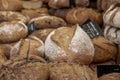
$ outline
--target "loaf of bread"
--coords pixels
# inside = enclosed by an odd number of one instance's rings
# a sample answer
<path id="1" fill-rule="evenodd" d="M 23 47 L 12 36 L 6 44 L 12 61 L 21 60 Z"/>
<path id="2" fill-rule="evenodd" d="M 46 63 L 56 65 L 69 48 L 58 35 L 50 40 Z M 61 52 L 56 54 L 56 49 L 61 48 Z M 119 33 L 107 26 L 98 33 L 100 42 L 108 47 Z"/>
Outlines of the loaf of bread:
<path id="1" fill-rule="evenodd" d="M 61 8 L 70 7 L 76 5 L 74 6 L 79 6 L 80 8 L 80 6 L 83 7 L 90 5 L 89 4 L 89 0 L 76 0 L 71 3 L 70 0 L 49 0 L 49 4 L 48 5 L 52 8 L 56 9 Z M 75 2 L 75 3 L 74 4 L 74 2 Z"/>
<path id="2" fill-rule="evenodd" d="M 77 24 L 77 23 L 81 25 L 87 21 L 89 19 L 96 22 L 101 25 L 102 23 L 102 14 L 96 11 L 91 8 L 73 8 L 75 9 L 61 10 L 63 9 L 56 11 L 55 16 L 58 16 L 64 18 L 68 23 L 73 24 Z"/>
<path id="3" fill-rule="evenodd" d="M 51 63 L 49 68 L 50 70 L 50 80 L 98 80 L 97 76 L 88 66 L 75 64 L 70 64 L 63 62 L 61 63 Z"/>
<path id="4" fill-rule="evenodd" d="M 22 14 L 18 12 L 8 11 L 0 11 L 0 22 L 5 21 L 10 21 L 14 20 L 21 21 L 25 23 L 27 23 L 28 22 L 28 18 L 26 17 Z"/>
<path id="5" fill-rule="evenodd" d="M 114 58 L 116 56 L 117 52 L 117 46 L 113 43 L 109 41 L 102 36 L 98 36 L 100 37 L 97 37 L 92 40 L 95 48 L 95 53 L 93 62 L 104 62 Z"/>
<path id="6" fill-rule="evenodd" d="M 93 61 L 94 53 L 94 47 L 91 41 L 91 40 L 87 34 L 81 29 L 79 25 L 75 25 L 71 27 L 62 27 L 55 30 L 50 33 L 47 38 L 45 42 L 45 55 L 49 61 L 67 61 L 71 63 L 72 62 L 83 64 L 89 64 Z"/>
<path id="7" fill-rule="evenodd" d="M 108 73 L 110 74 L 103 75 L 103 76 L 98 79 L 100 80 L 120 80 L 120 73 Z"/>
<path id="8" fill-rule="evenodd" d="M 48 29 L 45 29 L 37 30 L 30 35 L 31 36 L 35 36 L 42 40 L 44 43 L 46 39 L 50 32 L 51 32 L 56 29 L 46 28 Z"/>
<path id="9" fill-rule="evenodd" d="M 28 32 L 27 26 L 22 22 L 20 21 L 13 21 L 9 22 L 4 22 L 0 24 L 0 43 L 9 43 L 18 41 L 23 38 L 27 36 Z"/>
<path id="10" fill-rule="evenodd" d="M 119 23 L 120 17 L 120 6 L 119 8 L 120 4 L 114 4 L 110 6 L 110 7 L 105 13 L 103 17 L 104 22 L 107 26 L 108 25 L 115 27 L 120 28 L 120 21 Z"/>
<path id="11" fill-rule="evenodd" d="M 39 0 L 34 0 L 32 1 L 22 1 L 22 4 L 23 8 L 28 9 L 37 9 L 42 7 L 43 2 Z"/>
<path id="12" fill-rule="evenodd" d="M 48 13 L 49 15 L 48 10 L 47 8 L 41 8 L 39 9 L 34 9 L 36 10 L 28 9 L 23 9 L 21 13 L 24 15 L 29 17 L 30 19 L 41 16 L 41 15 L 46 14 L 47 15 Z"/>
<path id="13" fill-rule="evenodd" d="M 104 30 L 104 34 L 105 38 L 106 38 L 111 41 L 117 44 L 120 44 L 120 29 L 118 28 L 116 28 L 112 26 L 106 25 Z"/>
<path id="14" fill-rule="evenodd" d="M 112 4 L 116 3 L 117 0 L 97 0 L 97 6 L 98 10 L 104 11 L 105 12 Z"/>
<path id="15" fill-rule="evenodd" d="M 40 57 L 44 57 L 44 43 L 38 38 L 34 36 L 29 36 L 31 37 L 21 40 L 14 45 L 10 51 L 10 58 L 16 56 L 18 54 L 21 56 L 25 56 L 27 52 L 28 53 L 29 51 L 29 55 L 35 55 Z"/>
<path id="16" fill-rule="evenodd" d="M 22 3 L 20 0 L 0 0 L 0 11 L 17 11 L 22 9 L 23 8 Z"/>
<path id="17" fill-rule="evenodd" d="M 61 27 L 66 25 L 66 22 L 61 18 L 53 16 L 48 16 L 44 15 L 46 16 L 42 16 L 35 18 L 34 18 L 28 23 L 34 22 L 34 25 L 36 29 L 40 29 L 51 28 L 56 28 Z"/>
<path id="18" fill-rule="evenodd" d="M 49 74 L 48 66 L 46 62 L 41 58 L 37 56 L 29 56 L 28 61 L 26 58 L 22 58 L 19 56 L 15 57 L 13 58 L 15 59 L 12 59 L 3 64 L 4 65 L 0 67 L 0 80 L 10 80 L 8 79 L 15 80 L 48 80 Z"/>

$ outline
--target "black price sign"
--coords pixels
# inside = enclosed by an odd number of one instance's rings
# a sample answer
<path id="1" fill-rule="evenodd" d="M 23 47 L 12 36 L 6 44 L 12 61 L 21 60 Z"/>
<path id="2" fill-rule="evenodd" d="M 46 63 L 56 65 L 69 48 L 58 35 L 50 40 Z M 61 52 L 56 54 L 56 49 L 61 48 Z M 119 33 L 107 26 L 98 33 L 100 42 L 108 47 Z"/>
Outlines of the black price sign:
<path id="1" fill-rule="evenodd" d="M 120 65 L 98 65 L 97 68 L 97 73 L 98 77 L 99 77 L 106 74 L 115 72 L 120 73 Z"/>
<path id="2" fill-rule="evenodd" d="M 76 6 L 76 0 L 69 0 L 69 4 L 71 8 L 77 7 Z"/>
<path id="3" fill-rule="evenodd" d="M 30 34 L 35 31 L 35 29 L 34 22 L 30 22 L 32 23 L 28 24 L 28 33 Z"/>
<path id="4" fill-rule="evenodd" d="M 98 36 L 102 34 L 102 31 L 100 27 L 96 22 L 89 20 L 88 20 L 81 26 L 84 31 L 88 34 L 90 38 L 96 38 L 94 37 Z"/>

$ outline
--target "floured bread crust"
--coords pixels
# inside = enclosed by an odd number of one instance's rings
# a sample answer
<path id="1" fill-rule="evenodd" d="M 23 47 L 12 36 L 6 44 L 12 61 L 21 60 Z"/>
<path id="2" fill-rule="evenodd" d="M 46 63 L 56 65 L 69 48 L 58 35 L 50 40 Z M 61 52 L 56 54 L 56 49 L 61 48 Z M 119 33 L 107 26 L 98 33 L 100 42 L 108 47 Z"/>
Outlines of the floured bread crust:
<path id="1" fill-rule="evenodd" d="M 22 38 L 26 37 L 28 33 L 28 31 L 27 27 L 23 22 L 19 21 L 13 21 L 9 22 L 4 22 L 0 24 L 0 43 L 9 43 L 17 41 L 21 39 Z"/>
<path id="2" fill-rule="evenodd" d="M 73 26 L 72 28 L 63 27 L 59 28 L 56 30 L 50 33 L 47 38 L 45 42 L 45 54 L 47 58 L 51 61 L 59 61 L 63 60 L 64 62 L 64 60 L 70 62 L 76 62 L 82 64 L 90 64 L 92 62 L 94 55 L 94 47 L 89 37 L 80 27 L 81 26 L 75 25 L 77 26 Z"/>

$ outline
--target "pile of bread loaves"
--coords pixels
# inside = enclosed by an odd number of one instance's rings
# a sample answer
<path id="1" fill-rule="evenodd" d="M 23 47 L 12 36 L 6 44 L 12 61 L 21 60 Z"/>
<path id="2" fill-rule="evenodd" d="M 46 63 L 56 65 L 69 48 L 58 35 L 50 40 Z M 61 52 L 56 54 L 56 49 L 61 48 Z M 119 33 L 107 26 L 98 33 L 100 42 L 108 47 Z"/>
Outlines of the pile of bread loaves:
<path id="1" fill-rule="evenodd" d="M 100 77 L 97 76 L 97 65 L 106 65 L 119 64 L 120 62 L 120 4 L 120 0 L 0 0 L 0 80 L 120 80 L 120 73 L 112 73 L 104 75 Z M 89 20 L 93 21 L 100 25 L 101 31 L 102 29 L 102 34 L 91 39 L 88 34 L 83 30 L 81 26 Z"/>

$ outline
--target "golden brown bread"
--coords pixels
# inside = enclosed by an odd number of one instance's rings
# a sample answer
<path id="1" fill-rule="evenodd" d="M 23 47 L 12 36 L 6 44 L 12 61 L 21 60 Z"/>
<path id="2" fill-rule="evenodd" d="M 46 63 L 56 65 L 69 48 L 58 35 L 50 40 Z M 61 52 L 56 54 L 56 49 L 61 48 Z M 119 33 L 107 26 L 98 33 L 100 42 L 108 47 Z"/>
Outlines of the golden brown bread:
<path id="1" fill-rule="evenodd" d="M 28 31 L 27 27 L 23 22 L 19 21 L 12 21 L 10 22 L 4 22 L 0 24 L 0 43 L 9 43 L 19 41 L 21 39 L 26 37 L 28 33 Z"/>
<path id="2" fill-rule="evenodd" d="M 0 68 L 0 72 L 1 72 L 0 76 L 0 80 L 6 80 L 10 79 L 15 80 L 48 80 L 49 74 L 48 65 L 45 60 L 39 57 L 34 55 L 33 57 L 33 55 L 29 55 L 28 59 L 25 55 L 24 57 L 18 56 L 15 57 L 3 64 Z"/>
<path id="3" fill-rule="evenodd" d="M 51 66 L 49 66 L 50 72 L 50 80 L 98 80 L 97 76 L 88 66 L 75 64 L 71 64 L 63 62 L 59 62 L 61 63 L 52 63 L 48 64 Z"/>
<path id="4" fill-rule="evenodd" d="M 52 28 L 56 28 L 61 27 L 66 25 L 66 22 L 61 18 L 54 16 L 44 15 L 36 18 L 34 18 L 28 23 L 34 22 L 35 28 L 39 29 Z"/>
<path id="5" fill-rule="evenodd" d="M 39 8 L 41 9 L 36 9 L 34 10 L 30 9 L 26 9 L 22 10 L 21 14 L 22 13 L 24 15 L 29 17 L 30 19 L 41 16 L 41 15 L 46 14 L 47 15 L 48 13 L 49 15 L 48 10 L 47 8 Z"/>
<path id="6" fill-rule="evenodd" d="M 73 24 L 77 24 L 77 23 L 81 25 L 87 21 L 89 19 L 94 21 L 101 25 L 103 20 L 102 19 L 102 14 L 96 11 L 91 8 L 84 8 L 78 7 L 80 8 L 66 9 L 62 9 L 55 11 L 54 15 L 65 19 L 68 23 Z"/>
<path id="7" fill-rule="evenodd" d="M 39 0 L 35 0 L 33 1 L 22 1 L 22 4 L 23 8 L 28 9 L 37 9 L 42 7 L 43 2 Z"/>
<path id="8" fill-rule="evenodd" d="M 35 36 L 42 40 L 44 43 L 46 39 L 50 32 L 51 32 L 56 29 L 46 28 L 48 29 L 45 29 L 37 30 L 30 35 L 31 36 Z"/>
<path id="9" fill-rule="evenodd" d="M 120 73 L 108 73 L 110 74 L 103 75 L 103 76 L 98 79 L 100 80 L 120 80 Z"/>
<path id="10" fill-rule="evenodd" d="M 19 0 L 0 0 L 0 10 L 3 11 L 17 11 L 22 9 L 23 7 L 22 6 L 22 2 Z"/>
<path id="11" fill-rule="evenodd" d="M 113 43 L 109 41 L 102 36 L 100 36 L 95 38 L 92 40 L 92 41 L 94 45 L 95 49 L 95 53 L 93 62 L 104 62 L 114 58 L 116 56 L 117 52 L 117 46 Z"/>
<path id="12" fill-rule="evenodd" d="M 48 4 L 51 8 L 55 8 L 56 9 L 61 8 L 70 7 L 70 0 L 49 0 L 49 4 Z M 76 0 L 75 3 L 75 5 L 80 7 L 80 6 L 84 7 L 89 5 L 89 0 Z"/>
<path id="13" fill-rule="evenodd" d="M 94 47 L 91 41 L 91 40 L 87 34 L 81 29 L 79 25 L 75 25 L 71 27 L 62 27 L 55 30 L 50 33 L 47 38 L 45 42 L 45 55 L 49 61 L 67 61 L 72 63 L 73 62 L 83 64 L 90 64 L 92 62 L 94 55 Z"/>

